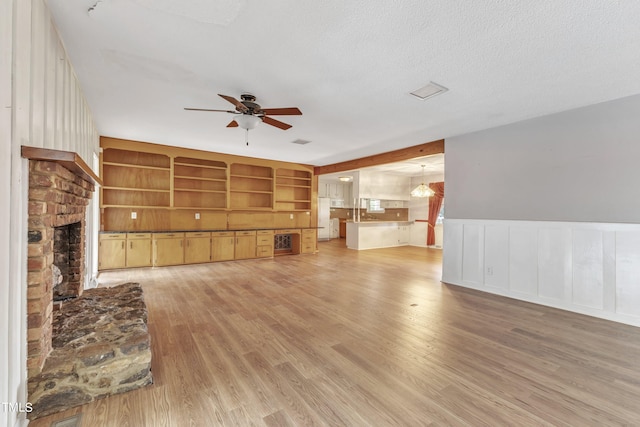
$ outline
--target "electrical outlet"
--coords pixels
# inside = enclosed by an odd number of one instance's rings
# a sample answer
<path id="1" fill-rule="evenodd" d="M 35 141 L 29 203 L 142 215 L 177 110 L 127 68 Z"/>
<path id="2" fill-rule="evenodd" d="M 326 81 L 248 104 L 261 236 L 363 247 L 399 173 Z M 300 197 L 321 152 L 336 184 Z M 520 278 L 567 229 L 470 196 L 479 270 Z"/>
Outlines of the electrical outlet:
<path id="1" fill-rule="evenodd" d="M 131 219 L 137 219 L 137 212 L 131 212 Z"/>
<path id="2" fill-rule="evenodd" d="M 195 213 L 195 218 L 196 220 L 200 220 L 200 213 Z"/>
<path id="3" fill-rule="evenodd" d="M 292 214 L 289 215 L 289 216 L 292 221 L 294 219 L 294 215 Z"/>
<path id="4" fill-rule="evenodd" d="M 400 213 L 398 211 L 396 214 L 397 217 L 400 217 Z"/>
<path id="5" fill-rule="evenodd" d="M 491 267 L 487 267 L 487 276 L 493 276 L 493 268 Z"/>

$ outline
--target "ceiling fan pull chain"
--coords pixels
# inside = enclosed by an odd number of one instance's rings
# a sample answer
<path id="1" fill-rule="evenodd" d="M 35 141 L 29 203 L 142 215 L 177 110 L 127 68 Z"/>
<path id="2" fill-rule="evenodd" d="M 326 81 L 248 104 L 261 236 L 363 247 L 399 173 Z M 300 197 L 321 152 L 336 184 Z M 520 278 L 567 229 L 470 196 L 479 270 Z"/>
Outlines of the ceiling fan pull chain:
<path id="1" fill-rule="evenodd" d="M 249 145 L 248 138 L 248 134 L 249 130 L 247 129 L 246 128 L 246 132 L 245 136 L 246 135 L 245 139 L 247 147 Z"/>

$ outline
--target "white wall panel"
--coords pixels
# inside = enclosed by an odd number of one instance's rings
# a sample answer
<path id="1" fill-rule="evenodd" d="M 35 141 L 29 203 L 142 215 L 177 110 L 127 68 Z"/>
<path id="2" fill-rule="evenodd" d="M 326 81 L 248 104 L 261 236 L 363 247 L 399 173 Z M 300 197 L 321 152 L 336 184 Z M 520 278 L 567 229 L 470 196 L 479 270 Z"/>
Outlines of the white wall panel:
<path id="1" fill-rule="evenodd" d="M 560 301 L 571 296 L 571 265 L 572 261 L 571 254 L 571 232 L 565 228 L 540 228 L 538 232 L 538 295 L 543 298 L 547 298 Z"/>
<path id="2" fill-rule="evenodd" d="M 533 295 L 537 295 L 537 255 L 538 251 L 537 244 L 537 229 L 532 227 L 511 227 L 509 234 L 509 288 L 512 292 Z"/>
<path id="3" fill-rule="evenodd" d="M 0 362 L 0 402 L 27 402 L 26 380 L 27 272 L 27 242 L 28 163 L 20 154 L 22 145 L 71 151 L 78 153 L 88 165 L 93 165 L 93 154 L 99 151 L 99 137 L 75 74 L 57 34 L 44 0 L 21 0 L 17 1 L 0 1 L 0 45 L 2 52 L 0 59 L 0 98 L 3 106 L 0 117 L 1 174 L 0 198 L 4 201 L 0 210 L 0 239 L 2 250 L 0 265 Z M 0 412 L 0 425 L 15 426 L 26 421 L 23 414 Z M 96 239 L 87 239 L 87 250 L 95 250 L 91 246 Z"/>
<path id="4" fill-rule="evenodd" d="M 483 282 L 484 248 L 484 230 L 482 226 L 478 224 L 463 224 L 463 240 L 464 238 L 462 265 L 462 280 L 472 285 Z"/>
<path id="5" fill-rule="evenodd" d="M 603 308 L 604 272 L 603 237 L 603 232 L 598 230 L 573 229 L 573 294 L 572 299 L 574 304 L 600 309 Z"/>
<path id="6" fill-rule="evenodd" d="M 444 229 L 443 233 L 444 237 L 443 250 L 443 281 L 459 284 L 462 280 L 463 236 L 463 222 L 449 222 L 445 219 Z"/>
<path id="7" fill-rule="evenodd" d="M 617 283 L 616 292 L 616 311 L 623 314 L 634 315 L 640 306 L 640 231 L 636 232 L 616 233 L 616 271 L 615 269 Z"/>
<path id="8" fill-rule="evenodd" d="M 443 263 L 443 282 L 474 288 L 523 300 L 625 323 L 640 327 L 640 224 L 565 222 L 486 220 L 473 219 L 446 219 L 444 230 Z M 483 261 L 482 274 L 478 274 L 478 259 Z"/>
<path id="9" fill-rule="evenodd" d="M 503 290 L 507 290 L 509 285 L 509 227 L 502 225 L 487 225 L 485 228 L 485 244 L 484 249 L 485 253 L 484 260 L 484 276 L 486 286 Z"/>

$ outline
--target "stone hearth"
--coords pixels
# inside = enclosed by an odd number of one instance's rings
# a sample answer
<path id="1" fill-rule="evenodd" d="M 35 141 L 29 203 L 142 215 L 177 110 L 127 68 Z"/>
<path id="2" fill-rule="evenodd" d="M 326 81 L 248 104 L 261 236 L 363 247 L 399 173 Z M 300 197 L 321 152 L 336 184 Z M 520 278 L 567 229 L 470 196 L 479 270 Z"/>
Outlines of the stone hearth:
<path id="1" fill-rule="evenodd" d="M 147 326 L 147 311 L 141 286 L 136 283 L 129 283 L 109 288 L 100 288 L 85 290 L 82 296 L 64 303 L 61 309 L 53 313 L 53 349 L 39 374 L 29 379 L 29 399 L 33 406 L 32 419 L 54 413 L 110 395 L 129 391 L 152 383 L 150 338 Z"/>

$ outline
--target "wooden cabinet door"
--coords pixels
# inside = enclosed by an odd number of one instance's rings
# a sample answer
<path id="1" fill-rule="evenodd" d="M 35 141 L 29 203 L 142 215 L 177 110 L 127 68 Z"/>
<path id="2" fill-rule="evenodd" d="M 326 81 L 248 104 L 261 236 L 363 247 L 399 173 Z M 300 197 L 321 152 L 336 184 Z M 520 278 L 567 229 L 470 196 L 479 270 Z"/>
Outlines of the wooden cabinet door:
<path id="1" fill-rule="evenodd" d="M 184 264 L 184 238 L 182 235 L 178 236 L 171 236 L 167 235 L 166 237 L 154 238 L 154 266 L 160 266 L 179 265 Z"/>
<path id="2" fill-rule="evenodd" d="M 256 257 L 256 235 L 242 235 L 236 236 L 235 255 L 235 259 L 248 259 Z"/>
<path id="3" fill-rule="evenodd" d="M 187 237 L 186 239 L 184 255 L 184 260 L 185 264 L 201 263 L 210 262 L 211 260 L 211 241 L 210 237 Z"/>
<path id="4" fill-rule="evenodd" d="M 126 241 L 124 237 L 123 238 L 110 240 L 111 239 L 100 239 L 99 248 L 99 270 L 122 268 L 126 267 Z"/>
<path id="5" fill-rule="evenodd" d="M 218 235 L 212 233 L 211 244 L 211 261 L 220 261 L 233 260 L 235 251 L 235 241 L 234 232 L 228 233 L 222 233 Z"/>
<path id="6" fill-rule="evenodd" d="M 149 238 L 133 239 L 128 239 L 126 253 L 126 267 L 138 267 L 151 266 L 151 239 L 149 235 Z"/>

